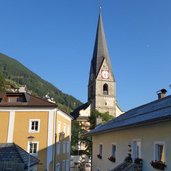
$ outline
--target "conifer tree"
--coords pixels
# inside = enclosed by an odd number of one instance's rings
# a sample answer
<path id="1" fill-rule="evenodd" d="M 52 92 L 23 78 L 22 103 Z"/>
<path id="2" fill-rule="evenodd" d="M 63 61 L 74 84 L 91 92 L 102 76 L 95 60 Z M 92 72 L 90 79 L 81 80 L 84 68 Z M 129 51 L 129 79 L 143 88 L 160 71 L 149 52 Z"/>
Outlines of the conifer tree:
<path id="1" fill-rule="evenodd" d="M 5 90 L 5 79 L 2 72 L 0 72 L 0 92 L 6 91 Z"/>

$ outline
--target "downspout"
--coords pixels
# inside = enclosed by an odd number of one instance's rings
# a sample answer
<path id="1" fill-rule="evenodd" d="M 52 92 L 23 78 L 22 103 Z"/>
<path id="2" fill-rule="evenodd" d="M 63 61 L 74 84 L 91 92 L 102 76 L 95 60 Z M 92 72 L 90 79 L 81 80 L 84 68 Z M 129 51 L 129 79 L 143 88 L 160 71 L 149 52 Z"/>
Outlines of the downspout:
<path id="1" fill-rule="evenodd" d="M 55 128 L 54 132 L 55 136 L 54 143 L 55 147 L 54 145 L 54 163 L 53 161 L 54 164 L 53 171 L 56 171 L 56 149 L 57 135 L 56 129 L 57 127 L 57 122 L 56 124 L 57 120 L 57 113 L 58 109 L 56 109 L 55 113 L 55 117 L 54 130 Z"/>

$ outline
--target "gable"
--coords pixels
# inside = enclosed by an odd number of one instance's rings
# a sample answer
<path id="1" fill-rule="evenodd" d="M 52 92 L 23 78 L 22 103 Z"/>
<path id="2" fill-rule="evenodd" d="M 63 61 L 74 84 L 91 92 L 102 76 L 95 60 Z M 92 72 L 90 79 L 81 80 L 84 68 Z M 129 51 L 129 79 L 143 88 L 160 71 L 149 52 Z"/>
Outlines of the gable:
<path id="1" fill-rule="evenodd" d="M 106 59 L 104 58 L 102 62 L 101 66 L 97 75 L 97 80 L 110 81 L 114 81 L 112 70 L 110 70 L 110 68 L 107 63 Z M 107 74 L 106 76 L 104 75 Z"/>

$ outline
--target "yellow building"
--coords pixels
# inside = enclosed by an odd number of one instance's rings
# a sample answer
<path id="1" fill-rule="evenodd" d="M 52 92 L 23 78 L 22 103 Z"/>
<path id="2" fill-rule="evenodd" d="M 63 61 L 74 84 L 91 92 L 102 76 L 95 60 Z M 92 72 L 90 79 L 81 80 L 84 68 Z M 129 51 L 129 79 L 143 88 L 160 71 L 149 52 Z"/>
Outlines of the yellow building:
<path id="1" fill-rule="evenodd" d="M 72 117 L 58 108 L 56 104 L 52 103 L 40 98 L 31 95 L 26 93 L 4 93 L 0 95 L 0 143 L 14 143 L 16 144 L 40 160 L 40 164 L 36 167 L 31 168 L 32 170 L 45 171 L 53 171 L 51 170 L 60 171 L 69 171 L 70 159 L 70 149 L 71 127 L 71 123 Z"/>
<path id="2" fill-rule="evenodd" d="M 166 90 L 162 89 L 159 93 L 159 99 L 152 102 L 133 109 L 103 125 L 99 126 L 87 134 L 92 137 L 93 144 L 92 163 L 92 171 L 102 171 L 109 170 L 107 171 L 126 170 L 134 170 L 134 167 L 139 167 L 139 171 L 155 171 L 156 169 L 160 170 L 171 171 L 171 135 L 170 137 L 171 129 L 171 96 L 164 97 Z"/>

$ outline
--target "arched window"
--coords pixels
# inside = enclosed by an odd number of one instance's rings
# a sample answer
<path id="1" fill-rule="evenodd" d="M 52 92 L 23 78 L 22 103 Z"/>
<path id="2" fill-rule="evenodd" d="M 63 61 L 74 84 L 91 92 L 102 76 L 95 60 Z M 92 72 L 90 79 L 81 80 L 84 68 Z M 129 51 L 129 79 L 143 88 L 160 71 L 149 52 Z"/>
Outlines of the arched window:
<path id="1" fill-rule="evenodd" d="M 108 95 L 108 84 L 104 84 L 103 87 L 103 93 L 104 95 Z"/>

